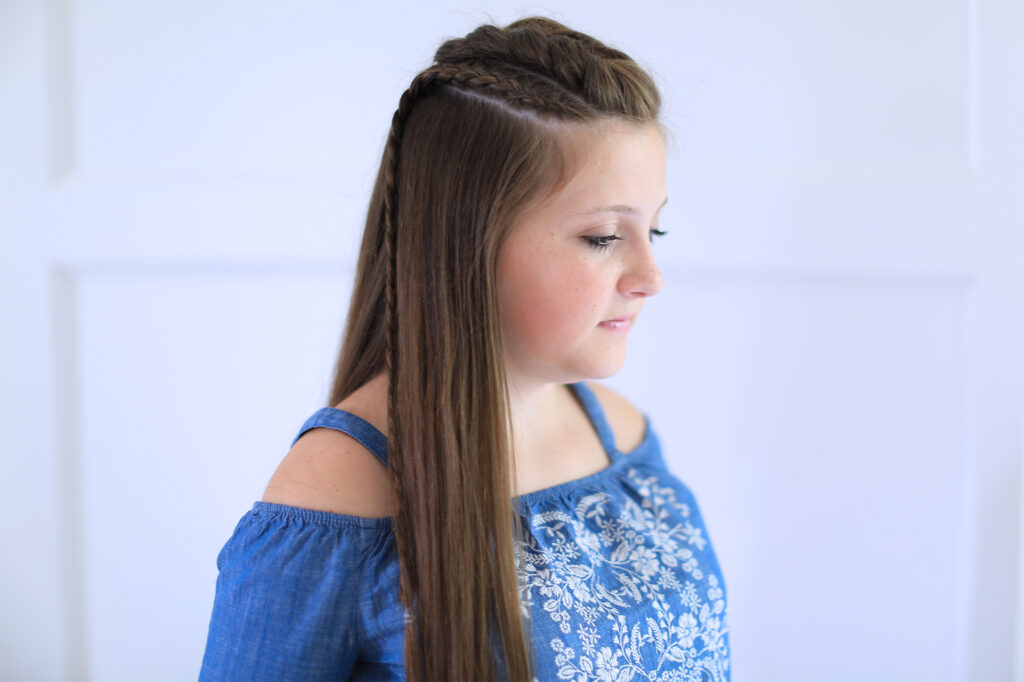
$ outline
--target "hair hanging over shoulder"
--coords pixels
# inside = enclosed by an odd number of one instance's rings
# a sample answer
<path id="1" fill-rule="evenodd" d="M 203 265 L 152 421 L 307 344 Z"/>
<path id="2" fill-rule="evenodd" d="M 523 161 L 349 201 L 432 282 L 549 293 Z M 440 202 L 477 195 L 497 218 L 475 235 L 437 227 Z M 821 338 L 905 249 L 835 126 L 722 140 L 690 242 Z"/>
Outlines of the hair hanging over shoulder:
<path id="1" fill-rule="evenodd" d="M 519 599 L 515 546 L 520 531 L 518 510 L 512 503 L 511 433 L 496 276 L 499 248 L 526 206 L 549 195 L 569 173 L 567 131 L 612 119 L 656 123 L 661 99 L 651 77 L 628 56 L 589 37 L 545 18 L 527 18 L 501 28 L 485 24 L 464 37 L 447 41 L 437 50 L 434 63 L 414 78 L 395 112 L 369 208 L 350 309 L 329 403 L 334 405 L 381 372 L 388 372 L 388 455 L 397 505 L 394 528 L 400 564 L 401 600 L 406 611 L 405 658 L 408 680 L 530 680 L 531 652 Z"/>

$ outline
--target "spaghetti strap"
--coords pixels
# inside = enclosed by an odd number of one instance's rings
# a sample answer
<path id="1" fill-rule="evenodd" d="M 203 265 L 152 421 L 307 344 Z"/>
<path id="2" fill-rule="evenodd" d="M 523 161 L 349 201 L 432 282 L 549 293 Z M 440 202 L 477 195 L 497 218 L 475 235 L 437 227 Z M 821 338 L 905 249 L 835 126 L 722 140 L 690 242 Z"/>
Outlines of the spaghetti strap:
<path id="1" fill-rule="evenodd" d="M 614 434 L 605 416 L 604 411 L 593 391 L 583 382 L 578 382 L 569 385 L 582 405 L 611 461 L 617 461 L 621 455 L 615 445 Z"/>
<path id="2" fill-rule="evenodd" d="M 311 416 L 302 426 L 292 445 L 304 434 L 313 428 L 322 427 L 330 428 L 345 433 L 353 438 L 373 453 L 383 464 L 387 467 L 387 438 L 375 427 L 365 420 L 349 412 L 331 407 L 323 407 Z"/>

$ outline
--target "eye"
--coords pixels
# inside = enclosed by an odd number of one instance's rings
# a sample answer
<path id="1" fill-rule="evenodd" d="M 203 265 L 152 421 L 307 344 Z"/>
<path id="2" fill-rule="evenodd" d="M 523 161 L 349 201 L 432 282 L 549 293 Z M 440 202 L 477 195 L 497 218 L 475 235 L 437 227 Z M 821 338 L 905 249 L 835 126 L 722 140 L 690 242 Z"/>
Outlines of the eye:
<path id="1" fill-rule="evenodd" d="M 660 230 L 660 229 L 655 228 L 650 230 L 650 241 L 653 242 L 655 237 L 660 237 L 664 236 L 669 232 Z"/>
<path id="2" fill-rule="evenodd" d="M 595 237 L 591 236 L 583 237 L 591 247 L 600 250 L 611 248 L 613 241 L 620 240 L 623 238 L 617 235 L 609 235 L 607 236 L 599 236 Z"/>

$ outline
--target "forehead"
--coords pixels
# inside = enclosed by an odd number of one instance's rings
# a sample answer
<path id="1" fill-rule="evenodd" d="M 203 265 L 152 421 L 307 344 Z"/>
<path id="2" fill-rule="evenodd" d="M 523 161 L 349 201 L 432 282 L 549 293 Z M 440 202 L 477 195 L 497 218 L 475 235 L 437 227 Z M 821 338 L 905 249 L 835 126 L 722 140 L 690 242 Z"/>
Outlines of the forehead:
<path id="1" fill-rule="evenodd" d="M 637 125 L 628 123 L 618 122 L 573 133 L 567 144 L 569 179 L 536 207 L 536 211 L 565 217 L 582 216 L 610 207 L 632 209 L 636 212 L 656 211 L 666 198 L 666 156 L 664 136 L 659 126 L 653 124 Z"/>

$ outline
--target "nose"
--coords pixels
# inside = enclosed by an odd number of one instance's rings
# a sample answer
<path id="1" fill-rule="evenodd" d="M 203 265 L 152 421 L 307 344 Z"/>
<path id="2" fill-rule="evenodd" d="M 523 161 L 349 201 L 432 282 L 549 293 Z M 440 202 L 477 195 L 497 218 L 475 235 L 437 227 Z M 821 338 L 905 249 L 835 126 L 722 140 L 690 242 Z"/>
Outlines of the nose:
<path id="1" fill-rule="evenodd" d="M 642 298 L 655 295 L 661 290 L 663 283 L 663 276 L 655 261 L 651 246 L 645 243 L 631 260 L 621 278 L 619 283 L 620 293 L 629 298 Z"/>

